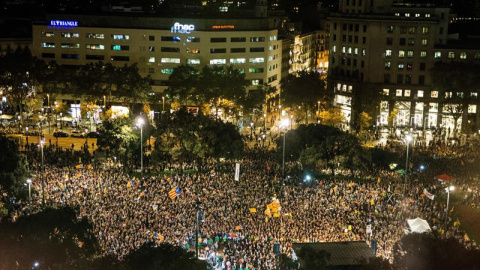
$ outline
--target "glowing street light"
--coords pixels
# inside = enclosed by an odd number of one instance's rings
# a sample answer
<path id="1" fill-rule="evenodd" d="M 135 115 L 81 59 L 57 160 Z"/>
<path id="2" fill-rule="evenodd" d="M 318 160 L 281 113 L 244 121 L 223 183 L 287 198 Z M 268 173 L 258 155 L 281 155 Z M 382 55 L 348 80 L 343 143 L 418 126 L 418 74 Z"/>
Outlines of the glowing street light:
<path id="1" fill-rule="evenodd" d="M 286 129 L 288 128 L 290 121 L 288 118 L 283 118 L 280 123 L 280 127 L 283 131 L 283 138 L 282 157 L 282 181 L 284 180 L 285 176 L 285 139 Z"/>
<path id="2" fill-rule="evenodd" d="M 407 134 L 405 138 L 406 140 L 407 147 L 406 150 L 406 163 L 405 167 L 404 184 L 404 191 L 405 191 L 407 183 L 408 173 L 409 154 L 409 147 L 410 143 L 412 140 L 412 136 L 409 134 Z"/>
<path id="3" fill-rule="evenodd" d="M 140 128 L 141 132 L 140 144 L 141 152 L 141 171 L 143 174 L 143 126 L 145 123 L 144 119 L 141 117 L 139 117 L 136 122 L 136 126 Z"/>
<path id="4" fill-rule="evenodd" d="M 450 191 L 452 191 L 456 188 L 454 186 L 450 186 L 446 188 L 447 196 L 447 205 L 445 211 L 446 211 L 445 222 L 445 232 L 446 232 L 448 228 L 447 229 L 448 221 L 448 213 L 449 205 Z"/>
<path id="5" fill-rule="evenodd" d="M 29 193 L 29 200 L 31 204 L 31 185 L 32 181 L 29 177 L 26 181 L 28 185 Z"/>

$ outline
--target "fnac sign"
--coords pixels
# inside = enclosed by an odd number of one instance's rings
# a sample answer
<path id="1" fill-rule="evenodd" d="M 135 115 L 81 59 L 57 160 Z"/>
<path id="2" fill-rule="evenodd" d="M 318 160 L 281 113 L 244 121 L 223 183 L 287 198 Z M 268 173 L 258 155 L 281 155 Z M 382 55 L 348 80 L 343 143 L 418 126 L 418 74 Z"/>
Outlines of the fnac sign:
<path id="1" fill-rule="evenodd" d="M 195 28 L 196 27 L 192 24 L 181 24 L 177 22 L 171 27 L 171 33 L 175 33 L 190 34 L 192 30 L 193 32 Z"/>

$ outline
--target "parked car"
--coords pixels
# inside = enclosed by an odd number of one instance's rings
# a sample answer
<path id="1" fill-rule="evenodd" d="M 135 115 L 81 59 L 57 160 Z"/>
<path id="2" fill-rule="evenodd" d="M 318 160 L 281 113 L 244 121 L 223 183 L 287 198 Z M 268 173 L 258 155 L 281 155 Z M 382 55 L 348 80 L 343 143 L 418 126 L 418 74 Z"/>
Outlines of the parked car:
<path id="1" fill-rule="evenodd" d="M 59 137 L 69 137 L 69 134 L 63 131 L 57 131 L 53 133 L 53 136 L 58 138 Z"/>
<path id="2" fill-rule="evenodd" d="M 79 130 L 78 130 L 75 129 L 71 131 L 70 136 L 71 137 L 83 138 L 85 137 L 85 133 L 83 133 Z"/>
<path id="3" fill-rule="evenodd" d="M 97 132 L 92 131 L 92 132 L 87 133 L 87 137 L 90 138 L 97 138 L 99 137 L 99 133 Z"/>

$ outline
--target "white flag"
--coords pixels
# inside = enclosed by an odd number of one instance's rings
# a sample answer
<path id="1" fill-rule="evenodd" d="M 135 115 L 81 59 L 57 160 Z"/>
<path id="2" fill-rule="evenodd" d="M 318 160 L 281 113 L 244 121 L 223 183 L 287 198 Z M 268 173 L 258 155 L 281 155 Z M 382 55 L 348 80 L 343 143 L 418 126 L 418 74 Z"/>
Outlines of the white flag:
<path id="1" fill-rule="evenodd" d="M 434 200 L 435 195 L 432 194 L 428 192 L 426 188 L 425 188 L 423 192 L 424 192 L 424 195 L 428 198 L 432 200 Z"/>

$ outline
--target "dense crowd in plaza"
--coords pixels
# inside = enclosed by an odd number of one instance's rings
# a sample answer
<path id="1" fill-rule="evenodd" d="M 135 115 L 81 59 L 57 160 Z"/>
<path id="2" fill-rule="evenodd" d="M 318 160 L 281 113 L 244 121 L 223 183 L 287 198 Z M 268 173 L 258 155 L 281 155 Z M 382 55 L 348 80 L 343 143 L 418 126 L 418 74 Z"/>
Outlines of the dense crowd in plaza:
<path id="1" fill-rule="evenodd" d="M 183 169 L 197 169 L 194 164 L 183 168 L 178 164 L 170 164 L 165 167 L 171 171 L 138 178 L 129 176 L 119 164 L 112 161 L 79 169 L 75 166 L 62 167 L 47 165 L 45 172 L 38 171 L 33 187 L 37 192 L 34 206 L 37 210 L 41 209 L 43 195 L 48 206 L 68 205 L 76 208 L 81 216 L 86 216 L 93 223 L 103 254 L 113 254 L 121 258 L 147 241 L 168 242 L 193 251 L 195 247 L 195 228 L 197 204 L 203 214 L 203 221 L 200 227 L 201 256 L 220 269 L 272 269 L 275 264 L 274 243 L 280 243 L 280 252 L 291 255 L 293 242 L 349 241 L 364 240 L 371 244 L 376 241 L 377 255 L 392 260 L 393 245 L 407 230 L 406 219 L 418 217 L 426 219 L 433 229 L 443 235 L 455 237 L 469 248 L 477 248 L 476 243 L 465 236 L 455 220 L 449 220 L 449 231 L 444 233 L 445 204 L 430 200 L 423 193 L 424 189 L 436 194 L 444 193 L 443 186 L 437 181 L 412 181 L 413 185 L 405 190 L 402 176 L 390 171 L 379 171 L 377 175 L 359 174 L 363 180 L 349 179 L 346 173 L 342 179 L 314 179 L 309 183 L 294 183 L 280 184 L 281 170 L 271 159 L 271 155 L 260 150 L 251 150 L 243 160 L 238 161 L 241 165 L 241 176 L 239 181 L 234 180 L 235 162 L 218 162 L 210 159 L 203 164 L 203 173 L 178 173 Z M 58 152 L 52 147 L 46 148 L 47 163 L 53 164 L 62 159 L 76 159 L 82 156 L 81 152 L 67 150 Z M 472 185 L 473 178 L 458 183 L 463 190 L 468 192 L 463 202 L 479 206 L 478 185 Z M 276 213 L 265 210 L 276 197 L 281 207 Z M 180 195 L 172 199 L 168 192 L 178 187 Z M 341 175 L 345 173 L 339 169 L 335 174 Z M 25 211 L 31 211 L 31 207 L 24 207 Z M 38 151 L 33 157 L 39 158 Z M 295 167 L 294 163 L 286 167 Z"/>

